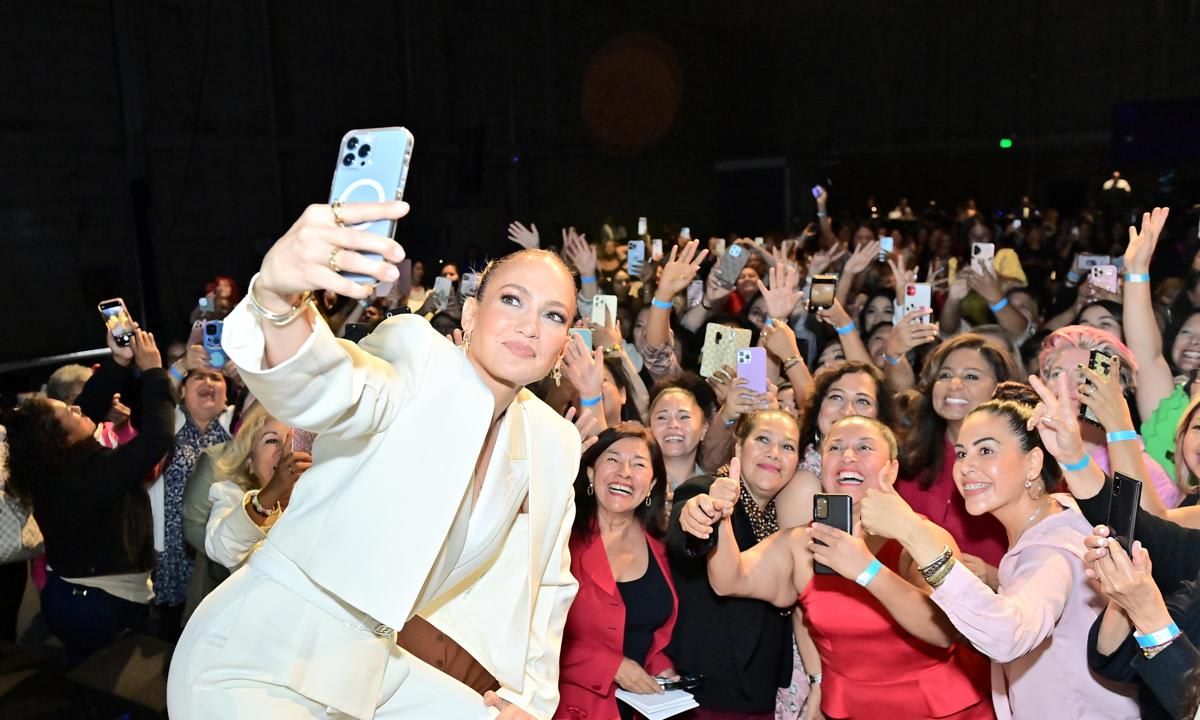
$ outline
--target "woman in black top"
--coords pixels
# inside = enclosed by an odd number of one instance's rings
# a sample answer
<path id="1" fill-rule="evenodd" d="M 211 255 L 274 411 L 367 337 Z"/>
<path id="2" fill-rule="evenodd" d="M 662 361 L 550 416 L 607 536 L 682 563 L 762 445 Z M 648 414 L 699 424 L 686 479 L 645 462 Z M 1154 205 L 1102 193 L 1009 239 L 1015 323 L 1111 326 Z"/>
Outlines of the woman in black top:
<path id="1" fill-rule="evenodd" d="M 97 424 L 74 406 L 42 398 L 30 398 L 0 420 L 8 432 L 8 490 L 30 506 L 44 536 L 50 575 L 42 595 L 42 610 L 50 629 L 65 645 L 68 662 L 74 664 L 107 645 L 123 630 L 144 626 L 152 593 L 147 582 L 154 564 L 153 523 L 146 483 L 151 470 L 172 446 L 174 405 L 168 380 L 152 335 L 138 330 L 127 347 L 117 347 L 110 341 L 117 367 L 96 374 L 94 382 L 120 375 L 132 362 L 141 373 L 140 421 L 136 423 L 139 435 L 116 450 L 105 449 L 93 437 Z"/>

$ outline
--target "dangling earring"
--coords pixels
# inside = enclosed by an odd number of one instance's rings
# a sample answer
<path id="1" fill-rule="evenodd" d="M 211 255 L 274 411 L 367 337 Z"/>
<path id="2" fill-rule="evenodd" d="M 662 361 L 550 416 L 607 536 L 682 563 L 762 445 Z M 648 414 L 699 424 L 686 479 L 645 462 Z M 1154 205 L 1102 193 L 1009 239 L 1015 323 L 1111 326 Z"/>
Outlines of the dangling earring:
<path id="1" fill-rule="evenodd" d="M 1027 494 L 1034 501 L 1040 500 L 1044 490 L 1040 489 L 1040 488 L 1034 491 L 1034 483 L 1030 480 L 1025 480 L 1024 487 L 1026 488 Z"/>
<path id="2" fill-rule="evenodd" d="M 469 331 L 463 334 L 463 341 L 462 348 L 465 354 L 469 349 L 470 341 L 471 337 L 471 333 Z"/>
<path id="3" fill-rule="evenodd" d="M 647 507 L 651 507 L 652 505 L 652 496 L 648 495 L 645 501 L 645 506 Z"/>
<path id="4" fill-rule="evenodd" d="M 594 493 L 594 486 L 593 481 L 589 480 L 586 490 L 587 496 L 592 496 Z"/>
<path id="5" fill-rule="evenodd" d="M 554 382 L 556 387 L 561 387 L 561 382 L 562 376 L 561 365 L 556 365 L 552 370 L 550 375 Z"/>

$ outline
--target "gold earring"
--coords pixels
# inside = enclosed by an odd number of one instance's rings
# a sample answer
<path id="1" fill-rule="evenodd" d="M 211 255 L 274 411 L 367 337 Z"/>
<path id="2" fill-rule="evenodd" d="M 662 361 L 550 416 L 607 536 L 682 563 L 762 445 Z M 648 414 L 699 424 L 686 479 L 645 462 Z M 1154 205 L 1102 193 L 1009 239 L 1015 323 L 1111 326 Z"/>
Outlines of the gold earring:
<path id="1" fill-rule="evenodd" d="M 560 365 L 556 365 L 551 372 L 551 377 L 554 382 L 556 387 L 561 387 L 562 373 Z"/>
<path id="2" fill-rule="evenodd" d="M 471 334 L 469 331 L 463 334 L 463 342 L 462 346 L 464 353 L 468 351 L 470 343 Z"/>
<path id="3" fill-rule="evenodd" d="M 594 486 L 593 481 L 589 480 L 586 490 L 588 496 L 592 496 L 594 493 Z"/>

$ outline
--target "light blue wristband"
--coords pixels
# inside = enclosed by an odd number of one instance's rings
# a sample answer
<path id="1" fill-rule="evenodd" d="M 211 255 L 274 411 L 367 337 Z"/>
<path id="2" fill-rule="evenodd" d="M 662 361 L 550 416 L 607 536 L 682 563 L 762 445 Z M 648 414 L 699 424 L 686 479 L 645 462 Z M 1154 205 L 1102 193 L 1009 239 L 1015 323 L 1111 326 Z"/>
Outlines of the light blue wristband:
<path id="1" fill-rule="evenodd" d="M 673 303 L 668 301 L 662 301 L 656 298 L 652 298 L 652 306 L 659 309 L 672 310 L 674 307 Z"/>
<path id="2" fill-rule="evenodd" d="M 1092 461 L 1090 454 L 1085 453 L 1084 457 L 1075 463 L 1069 464 L 1059 463 L 1064 470 L 1070 472 L 1077 472 L 1086 468 Z"/>
<path id="3" fill-rule="evenodd" d="M 846 335 L 852 332 L 856 329 L 856 324 L 852 321 L 844 326 L 835 328 L 836 333 L 840 336 Z"/>
<path id="4" fill-rule="evenodd" d="M 898 356 L 894 356 L 884 353 L 884 359 L 886 363 L 893 366 L 897 366 L 902 362 L 902 357 Z"/>
<path id="5" fill-rule="evenodd" d="M 880 561 L 876 558 L 866 568 L 855 580 L 857 584 L 863 587 L 867 587 L 871 583 L 881 570 L 883 566 Z"/>
<path id="6" fill-rule="evenodd" d="M 1106 433 L 1106 439 L 1109 444 L 1124 441 L 1138 440 L 1139 436 L 1135 430 L 1123 430 L 1121 431 L 1111 431 Z"/>
<path id="7" fill-rule="evenodd" d="M 183 382 L 186 376 L 177 366 L 173 364 L 170 367 L 168 371 L 170 376 L 178 382 L 181 383 Z"/>
<path id="8" fill-rule="evenodd" d="M 1144 283 L 1149 282 L 1151 276 L 1147 273 L 1130 273 L 1126 272 L 1124 276 L 1127 283 Z"/>
<path id="9" fill-rule="evenodd" d="M 998 313 L 1009 305 L 1009 301 L 1008 298 L 1003 298 L 994 304 L 989 306 L 989 309 L 994 313 Z"/>
<path id="10" fill-rule="evenodd" d="M 580 281 L 581 279 L 581 284 L 593 283 L 597 283 L 597 277 L 593 275 L 594 276 L 581 276 Z"/>
<path id="11" fill-rule="evenodd" d="M 1146 634 L 1142 634 L 1135 631 L 1133 634 L 1140 647 L 1148 649 L 1169 643 L 1181 634 L 1180 628 L 1173 622 L 1164 628 L 1152 633 Z"/>
<path id="12" fill-rule="evenodd" d="M 597 396 L 590 398 L 580 398 L 580 405 L 585 408 L 592 407 L 600 404 L 602 400 L 602 396 Z"/>

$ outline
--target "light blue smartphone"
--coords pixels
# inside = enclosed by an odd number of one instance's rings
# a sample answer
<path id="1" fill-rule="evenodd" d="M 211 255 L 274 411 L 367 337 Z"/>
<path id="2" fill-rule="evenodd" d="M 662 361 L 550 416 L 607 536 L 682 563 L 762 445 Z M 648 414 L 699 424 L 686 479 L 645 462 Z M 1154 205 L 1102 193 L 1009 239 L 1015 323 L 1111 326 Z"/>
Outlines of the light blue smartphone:
<path id="1" fill-rule="evenodd" d="M 385 202 L 402 199 L 414 143 L 413 134 L 403 127 L 351 130 L 342 139 L 330 194 L 330 203 Z M 352 226 L 356 229 L 391 238 L 395 237 L 396 225 L 395 220 L 381 220 Z M 365 275 L 343 272 L 344 276 L 356 282 L 374 284 L 377 280 Z M 362 253 L 368 258 L 382 259 L 377 253 Z"/>
<path id="2" fill-rule="evenodd" d="M 594 350 L 592 330 L 581 328 L 571 328 L 568 333 L 579 336 L 589 351 Z"/>

